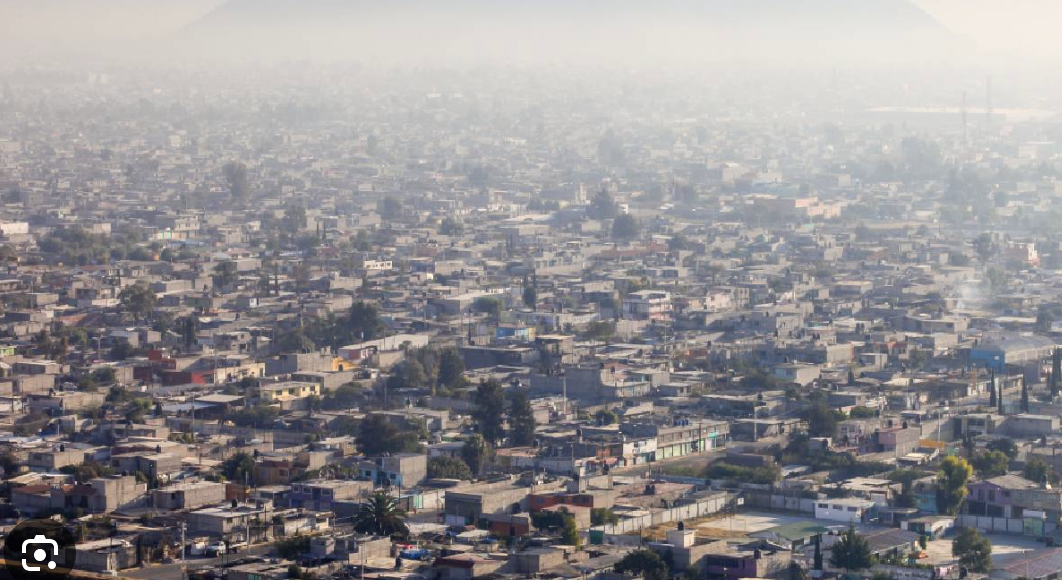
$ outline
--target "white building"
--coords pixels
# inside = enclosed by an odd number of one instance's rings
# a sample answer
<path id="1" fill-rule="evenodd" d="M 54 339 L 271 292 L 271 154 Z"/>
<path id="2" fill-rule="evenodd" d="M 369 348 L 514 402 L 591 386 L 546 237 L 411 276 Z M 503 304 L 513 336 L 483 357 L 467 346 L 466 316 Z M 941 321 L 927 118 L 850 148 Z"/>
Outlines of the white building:
<path id="1" fill-rule="evenodd" d="M 644 290 L 628 294 L 623 300 L 622 307 L 623 314 L 625 318 L 637 320 L 661 320 L 670 318 L 672 310 L 672 299 L 668 292 L 653 290 Z"/>
<path id="2" fill-rule="evenodd" d="M 857 498 L 839 498 L 832 499 L 817 500 L 815 504 L 815 518 L 818 519 L 835 521 L 847 523 L 862 523 L 864 516 L 874 507 L 875 501 Z"/>

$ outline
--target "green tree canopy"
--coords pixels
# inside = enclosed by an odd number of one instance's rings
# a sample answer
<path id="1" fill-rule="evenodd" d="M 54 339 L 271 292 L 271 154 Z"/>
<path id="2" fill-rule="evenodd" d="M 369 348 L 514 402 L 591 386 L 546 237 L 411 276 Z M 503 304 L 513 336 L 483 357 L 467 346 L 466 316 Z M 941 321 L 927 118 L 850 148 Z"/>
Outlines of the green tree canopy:
<path id="1" fill-rule="evenodd" d="M 247 199 L 250 191 L 249 181 L 247 175 L 247 167 L 242 163 L 232 162 L 227 164 L 223 168 L 223 174 L 230 191 L 230 195 L 234 203 L 241 204 Z"/>
<path id="2" fill-rule="evenodd" d="M 526 394 L 517 388 L 510 396 L 510 410 L 509 414 L 510 436 L 510 443 L 514 446 L 530 446 L 534 442 L 536 427 L 536 423 L 530 402 Z"/>
<path id="3" fill-rule="evenodd" d="M 948 456 L 942 461 L 937 475 L 938 487 L 938 508 L 944 513 L 951 515 L 956 515 L 963 501 L 969 493 L 967 486 L 968 481 L 973 474 L 973 469 L 965 459 L 955 456 Z"/>
<path id="4" fill-rule="evenodd" d="M 1018 449 L 1016 443 L 1011 438 L 1003 437 L 992 441 L 987 444 L 987 449 L 994 451 L 998 451 L 1002 453 L 1012 460 L 1016 458 L 1018 454 Z"/>
<path id="5" fill-rule="evenodd" d="M 500 319 L 501 314 L 503 307 L 503 303 L 499 298 L 492 296 L 482 296 L 474 300 L 472 307 L 476 312 L 487 314 L 491 319 L 496 320 Z"/>
<path id="6" fill-rule="evenodd" d="M 439 352 L 438 373 L 437 380 L 439 384 L 452 388 L 462 386 L 465 381 L 463 375 L 465 368 L 463 360 L 456 348 L 446 348 Z"/>
<path id="7" fill-rule="evenodd" d="M 816 437 L 835 437 L 837 428 L 837 418 L 833 410 L 824 402 L 816 402 L 809 407 L 805 413 L 805 419 L 808 423 L 809 427 L 809 435 Z"/>
<path id="8" fill-rule="evenodd" d="M 989 478 L 1003 475 L 1007 472 L 1009 464 L 1009 460 L 1005 454 L 999 451 L 986 451 L 974 457 L 972 464 L 976 471 L 983 478 Z"/>
<path id="9" fill-rule="evenodd" d="M 639 234 L 639 225 L 636 219 L 632 216 L 628 214 L 621 214 L 614 219 L 612 226 L 612 236 L 614 240 L 621 241 L 629 241 L 635 239 Z"/>
<path id="10" fill-rule="evenodd" d="M 152 312 L 157 302 L 157 296 L 144 282 L 138 282 L 137 283 L 123 288 L 119 294 L 119 301 L 123 309 L 133 315 L 138 322 Z"/>
<path id="11" fill-rule="evenodd" d="M 461 453 L 462 459 L 469 467 L 473 475 L 477 476 L 482 474 L 484 468 L 492 453 L 492 449 L 488 442 L 479 434 L 474 434 L 466 441 Z"/>
<path id="12" fill-rule="evenodd" d="M 428 477 L 433 478 L 471 480 L 472 476 L 470 468 L 463 460 L 446 456 L 438 456 L 429 459 L 427 467 Z"/>
<path id="13" fill-rule="evenodd" d="M 381 338 L 385 335 L 386 328 L 379 316 L 379 311 L 375 305 L 365 302 L 358 302 L 353 304 L 348 314 L 347 321 L 348 336 L 354 341 L 366 341 Z"/>
<path id="14" fill-rule="evenodd" d="M 360 533 L 394 537 L 404 537 L 408 535 L 408 528 L 405 522 L 406 513 L 399 506 L 394 498 L 381 491 L 377 491 L 366 502 L 362 504 L 355 518 L 354 525 L 354 530 Z"/>
<path id="15" fill-rule="evenodd" d="M 1046 481 L 1053 484 L 1057 483 L 1059 479 L 1057 474 L 1044 459 L 1038 457 L 1034 457 L 1027 461 L 1023 469 L 1023 477 L 1035 483 L 1042 483 Z"/>
<path id="16" fill-rule="evenodd" d="M 952 555 L 959 559 L 959 563 L 971 571 L 979 573 L 986 573 L 990 571 L 992 560 L 991 555 L 992 549 L 990 540 L 981 535 L 975 528 L 963 528 L 953 541 L 952 550 Z"/>
<path id="17" fill-rule="evenodd" d="M 244 452 L 237 452 L 231 456 L 222 463 L 221 470 L 227 479 L 231 481 L 242 483 L 249 480 L 253 477 L 254 465 L 254 459 L 248 454 Z"/>
<path id="18" fill-rule="evenodd" d="M 477 431 L 481 436 L 493 446 L 504 436 L 503 422 L 505 413 L 504 393 L 501 384 L 496 380 L 491 379 L 480 383 L 473 397 L 474 406 L 472 416 Z"/>
<path id="19" fill-rule="evenodd" d="M 381 217 L 388 220 L 394 220 L 400 217 L 402 212 L 402 203 L 394 197 L 388 196 L 382 200 L 378 205 L 378 211 Z"/>
<path id="20" fill-rule="evenodd" d="M 214 268 L 213 281 L 215 286 L 222 287 L 226 287 L 234 283 L 237 278 L 237 266 L 232 260 L 218 263 Z"/>
<path id="21" fill-rule="evenodd" d="M 646 580 L 667 580 L 670 573 L 665 562 L 655 551 L 640 548 L 630 552 L 617 563 L 614 568 L 616 572 L 638 576 L 639 574 Z"/>
<path id="22" fill-rule="evenodd" d="M 838 541 L 834 543 L 831 551 L 830 564 L 835 567 L 850 571 L 856 571 L 870 568 L 874 563 L 868 540 L 856 532 L 855 528 L 851 527 L 843 533 Z"/>
<path id="23" fill-rule="evenodd" d="M 358 443 L 363 453 L 369 456 L 377 456 L 387 453 L 416 452 L 420 450 L 419 436 L 414 432 L 401 430 L 390 422 L 383 415 L 369 414 L 361 423 L 359 430 Z"/>

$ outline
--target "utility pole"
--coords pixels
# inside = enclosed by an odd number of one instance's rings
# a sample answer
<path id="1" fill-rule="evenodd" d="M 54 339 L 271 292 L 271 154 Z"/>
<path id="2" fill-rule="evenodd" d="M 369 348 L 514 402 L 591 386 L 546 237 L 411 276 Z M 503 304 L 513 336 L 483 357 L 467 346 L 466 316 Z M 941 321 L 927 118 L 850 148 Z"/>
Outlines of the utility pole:
<path id="1" fill-rule="evenodd" d="M 563 408 L 563 413 L 565 420 L 568 415 L 568 407 L 567 386 L 566 373 L 562 375 L 562 386 Z"/>
<path id="2" fill-rule="evenodd" d="M 182 574 L 182 580 L 187 578 L 186 547 L 186 537 L 187 523 L 182 521 L 181 528 L 180 559 Z"/>

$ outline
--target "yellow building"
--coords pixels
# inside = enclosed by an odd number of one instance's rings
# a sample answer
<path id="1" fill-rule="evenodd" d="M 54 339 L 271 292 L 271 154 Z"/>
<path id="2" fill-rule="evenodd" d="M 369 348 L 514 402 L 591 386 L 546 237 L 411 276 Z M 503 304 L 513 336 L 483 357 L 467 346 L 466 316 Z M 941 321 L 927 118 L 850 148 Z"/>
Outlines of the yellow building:
<path id="1" fill-rule="evenodd" d="M 263 403 L 275 402 L 303 398 L 313 395 L 320 396 L 321 392 L 320 386 L 314 383 L 298 382 L 281 382 L 283 383 L 267 384 L 260 385 L 257 389 L 258 393 L 258 397 Z"/>

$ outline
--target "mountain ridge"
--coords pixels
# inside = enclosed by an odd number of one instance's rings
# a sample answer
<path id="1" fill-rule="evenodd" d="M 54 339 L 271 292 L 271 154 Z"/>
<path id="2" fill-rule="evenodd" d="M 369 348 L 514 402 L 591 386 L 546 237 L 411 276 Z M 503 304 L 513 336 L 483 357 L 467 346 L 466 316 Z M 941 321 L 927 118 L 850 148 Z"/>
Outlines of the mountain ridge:
<path id="1" fill-rule="evenodd" d="M 195 46 L 225 48 L 230 41 L 251 49 L 297 56 L 342 56 L 343 52 L 443 56 L 449 55 L 500 55 L 508 53 L 562 57 L 597 52 L 601 54 L 654 53 L 696 56 L 703 50 L 724 50 L 731 55 L 791 59 L 806 57 L 916 57 L 938 54 L 957 38 L 942 24 L 909 0 L 656 0 L 652 3 L 636 0 L 230 0 L 183 29 L 177 39 Z"/>

